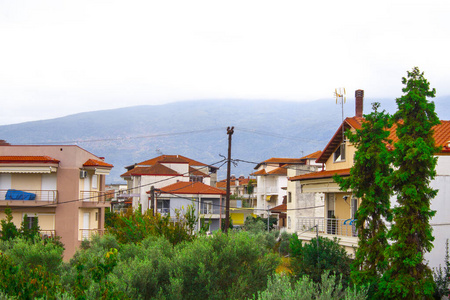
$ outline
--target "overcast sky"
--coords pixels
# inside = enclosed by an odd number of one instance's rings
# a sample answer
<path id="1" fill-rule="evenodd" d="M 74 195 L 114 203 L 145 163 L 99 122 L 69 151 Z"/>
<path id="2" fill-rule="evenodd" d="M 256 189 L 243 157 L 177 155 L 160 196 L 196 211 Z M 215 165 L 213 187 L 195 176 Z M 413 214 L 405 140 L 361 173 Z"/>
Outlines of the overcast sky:
<path id="1" fill-rule="evenodd" d="M 345 87 L 350 97 L 354 97 L 354 89 L 364 89 L 366 98 L 401 97 L 401 78 L 416 65 L 420 68 L 440 96 L 450 95 L 450 1 L 394 1 L 299 1 L 229 1 L 187 1 L 118 1 L 78 0 L 74 1 L 0 0 L 0 125 L 58 117 L 79 112 L 147 104 L 159 104 L 183 100 L 236 98 L 243 99 L 271 99 L 302 101 L 329 98 L 332 105 L 335 87 Z"/>

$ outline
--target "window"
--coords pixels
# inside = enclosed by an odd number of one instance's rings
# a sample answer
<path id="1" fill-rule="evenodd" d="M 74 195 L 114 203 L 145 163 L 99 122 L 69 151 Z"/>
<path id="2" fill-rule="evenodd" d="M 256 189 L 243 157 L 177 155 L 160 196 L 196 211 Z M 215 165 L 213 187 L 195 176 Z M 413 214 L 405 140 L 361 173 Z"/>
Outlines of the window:
<path id="1" fill-rule="evenodd" d="M 291 203 L 292 201 L 292 193 L 290 192 L 288 192 L 288 203 Z"/>
<path id="2" fill-rule="evenodd" d="M 38 226 L 38 217 L 36 216 L 29 217 L 27 216 L 28 225 L 28 229 L 32 229 L 34 225 L 35 226 Z"/>
<path id="3" fill-rule="evenodd" d="M 345 161 L 345 143 L 342 143 L 336 150 L 334 153 L 334 161 L 337 162 L 341 161 Z"/>
<path id="4" fill-rule="evenodd" d="M 199 182 L 203 183 L 203 176 L 190 175 L 190 182 Z"/>
<path id="5" fill-rule="evenodd" d="M 98 187 L 98 175 L 93 175 L 92 178 L 92 187 L 93 189 L 97 189 Z"/>
<path id="6" fill-rule="evenodd" d="M 203 208 L 202 213 L 205 214 L 213 214 L 213 208 L 212 201 L 205 201 L 203 204 Z"/>
<path id="7" fill-rule="evenodd" d="M 289 230 L 291 227 L 291 218 L 292 217 L 288 216 L 288 220 L 287 225 Z"/>
<path id="8" fill-rule="evenodd" d="M 170 209 L 170 200 L 159 200 L 158 198 L 157 203 L 157 212 L 162 213 L 160 214 L 165 214 L 169 213 Z"/>

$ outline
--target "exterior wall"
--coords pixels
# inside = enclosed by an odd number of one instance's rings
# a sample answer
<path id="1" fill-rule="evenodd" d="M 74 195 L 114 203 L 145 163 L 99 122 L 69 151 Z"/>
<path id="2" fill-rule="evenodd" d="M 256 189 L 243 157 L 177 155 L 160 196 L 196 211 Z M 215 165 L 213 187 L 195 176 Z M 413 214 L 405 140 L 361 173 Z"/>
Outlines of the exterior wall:
<path id="1" fill-rule="evenodd" d="M 347 169 L 352 167 L 353 165 L 353 158 L 356 151 L 356 148 L 351 144 L 347 141 L 346 144 L 346 148 L 345 146 L 346 151 L 345 156 L 347 158 L 343 161 L 334 162 L 334 151 L 333 153 L 328 159 L 326 163 L 326 170 L 330 170 Z"/>

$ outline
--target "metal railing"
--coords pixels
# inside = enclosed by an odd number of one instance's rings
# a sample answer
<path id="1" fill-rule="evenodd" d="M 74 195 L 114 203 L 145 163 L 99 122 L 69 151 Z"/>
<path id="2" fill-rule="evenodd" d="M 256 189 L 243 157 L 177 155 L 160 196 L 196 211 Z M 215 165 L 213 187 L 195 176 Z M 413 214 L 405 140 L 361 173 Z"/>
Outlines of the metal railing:
<path id="1" fill-rule="evenodd" d="M 53 238 L 57 235 L 56 234 L 55 230 L 40 230 L 39 233 L 42 238 Z"/>
<path id="2" fill-rule="evenodd" d="M 0 200 L 13 201 L 19 200 L 20 201 L 48 202 L 56 203 L 58 196 L 57 190 L 26 190 L 0 189 Z"/>
<path id="3" fill-rule="evenodd" d="M 93 236 L 99 234 L 97 235 L 102 235 L 104 234 L 104 230 L 102 229 L 79 229 L 80 234 L 79 236 L 79 240 L 91 240 Z"/>
<path id="4" fill-rule="evenodd" d="M 110 202 L 110 198 L 109 200 L 106 196 L 108 193 L 109 192 L 101 191 L 86 191 L 82 190 L 81 192 L 80 190 L 80 201 L 87 202 L 101 203 Z"/>
<path id="5" fill-rule="evenodd" d="M 202 206 L 200 210 L 200 214 L 209 215 L 216 214 L 220 214 L 220 207 L 214 207 Z M 224 211 L 223 209 L 222 211 Z"/>
<path id="6" fill-rule="evenodd" d="M 298 218 L 296 231 L 306 231 L 310 230 L 313 231 L 316 229 L 314 228 L 317 224 L 319 233 L 331 235 L 351 237 L 357 237 L 357 232 L 354 219 L 345 219 L 323 218 Z"/>

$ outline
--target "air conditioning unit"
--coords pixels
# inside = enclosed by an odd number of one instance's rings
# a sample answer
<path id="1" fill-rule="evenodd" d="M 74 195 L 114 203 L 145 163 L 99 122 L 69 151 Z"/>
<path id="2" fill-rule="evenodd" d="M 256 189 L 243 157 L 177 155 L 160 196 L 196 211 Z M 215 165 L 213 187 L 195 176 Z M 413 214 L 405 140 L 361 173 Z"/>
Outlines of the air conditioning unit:
<path id="1" fill-rule="evenodd" d="M 87 171 L 83 170 L 80 170 L 80 178 L 82 179 L 87 177 Z"/>

